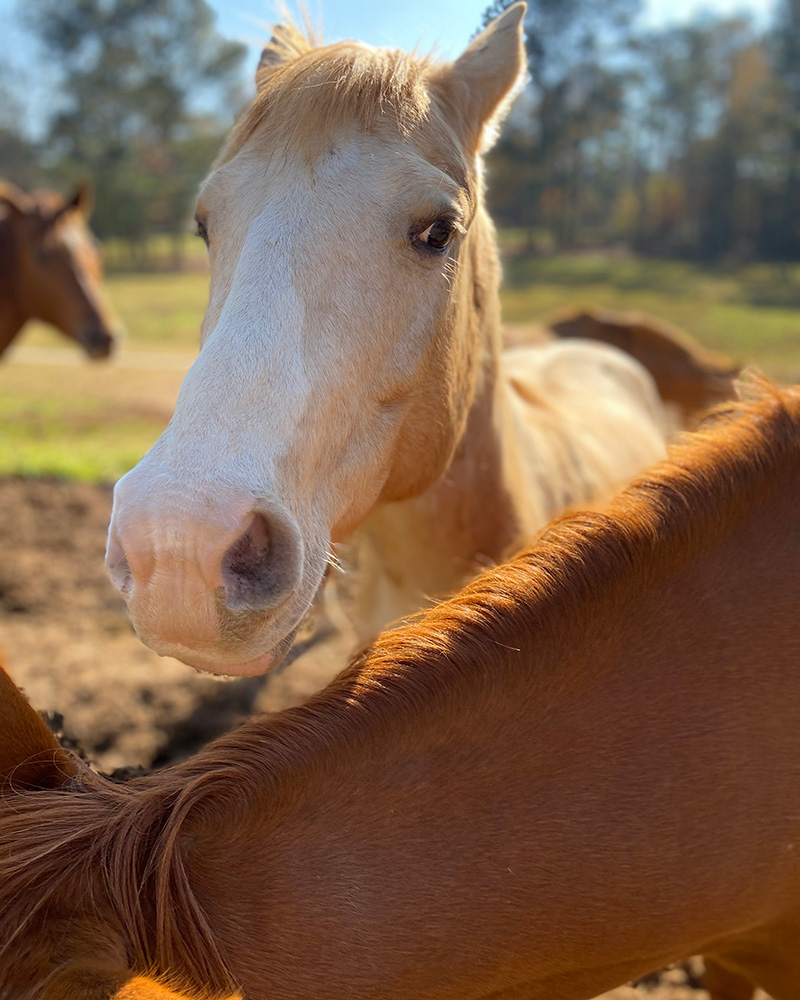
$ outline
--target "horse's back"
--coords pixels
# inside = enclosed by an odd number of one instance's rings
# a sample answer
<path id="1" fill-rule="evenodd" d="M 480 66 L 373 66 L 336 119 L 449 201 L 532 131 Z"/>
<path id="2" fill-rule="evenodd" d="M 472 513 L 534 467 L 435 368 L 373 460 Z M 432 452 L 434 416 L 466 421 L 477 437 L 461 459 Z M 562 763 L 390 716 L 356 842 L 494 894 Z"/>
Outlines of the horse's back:
<path id="1" fill-rule="evenodd" d="M 509 349 L 503 355 L 506 374 L 515 396 L 520 419 L 539 430 L 549 430 L 549 463 L 562 473 L 569 466 L 573 483 L 567 502 L 591 501 L 624 483 L 643 468 L 662 458 L 665 453 L 665 443 L 672 425 L 652 377 L 640 363 L 621 351 L 601 343 L 570 340 L 533 347 Z M 541 468 L 542 453 L 535 457 Z"/>
<path id="2" fill-rule="evenodd" d="M 729 359 L 710 351 L 685 331 L 651 315 L 634 311 L 597 308 L 573 308 L 550 320 L 547 327 L 552 334 L 563 339 L 577 338 L 607 343 L 629 354 L 643 364 L 654 378 L 662 398 L 680 409 L 684 420 L 693 423 L 701 413 L 713 406 L 734 396 L 733 382 L 742 367 Z"/>
<path id="3" fill-rule="evenodd" d="M 670 424 L 654 380 L 642 364 L 619 349 L 593 341 L 570 340 L 507 350 L 504 354 L 506 371 L 516 391 L 522 396 L 559 412 L 566 420 L 577 419 L 617 418 L 636 423 L 640 428 L 642 419 L 649 434 L 660 442 L 654 448 L 658 454 L 663 453 L 663 437 Z"/>

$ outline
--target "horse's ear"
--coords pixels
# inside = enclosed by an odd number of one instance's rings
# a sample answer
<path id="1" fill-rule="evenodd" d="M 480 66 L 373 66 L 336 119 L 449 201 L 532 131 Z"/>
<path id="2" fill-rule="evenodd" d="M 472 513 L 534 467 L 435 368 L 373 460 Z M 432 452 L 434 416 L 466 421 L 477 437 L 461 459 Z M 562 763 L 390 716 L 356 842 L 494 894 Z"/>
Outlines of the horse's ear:
<path id="1" fill-rule="evenodd" d="M 83 218 L 88 221 L 92 213 L 94 205 L 94 192 L 92 183 L 86 179 L 77 184 L 76 189 L 73 195 L 65 204 L 65 210 L 73 209 L 79 211 Z"/>
<path id="2" fill-rule="evenodd" d="M 11 215 L 22 216 L 30 209 L 31 200 L 28 195 L 14 185 L 8 182 L 0 180 L 0 208 L 5 208 Z"/>
<path id="3" fill-rule="evenodd" d="M 76 758 L 61 747 L 56 738 L 0 665 L 0 794 L 15 789 L 39 789 L 61 787 L 77 773 L 78 765 Z"/>
<path id="4" fill-rule="evenodd" d="M 527 8 L 525 2 L 518 2 L 509 7 L 472 41 L 468 47 L 455 62 L 445 67 L 433 78 L 432 85 L 454 116 L 456 128 L 463 137 L 471 152 L 485 150 L 492 142 L 503 113 L 525 79 L 526 63 L 523 22 Z"/>
<path id="5" fill-rule="evenodd" d="M 255 76 L 256 88 L 261 91 L 270 77 L 277 68 L 292 61 L 313 47 L 313 31 L 310 25 L 306 25 L 306 30 L 311 42 L 306 38 L 299 29 L 292 24 L 275 24 L 270 40 L 262 51 Z"/>
<path id="6" fill-rule="evenodd" d="M 176 991 L 153 978 L 137 975 L 131 971 L 94 964 L 75 963 L 61 970 L 47 984 L 40 1000 L 191 1000 L 195 1000 L 197 993 L 187 994 Z M 229 996 L 224 1000 L 242 1000 L 238 996 Z M 219 994 L 213 994 L 215 1000 L 222 1000 Z"/>

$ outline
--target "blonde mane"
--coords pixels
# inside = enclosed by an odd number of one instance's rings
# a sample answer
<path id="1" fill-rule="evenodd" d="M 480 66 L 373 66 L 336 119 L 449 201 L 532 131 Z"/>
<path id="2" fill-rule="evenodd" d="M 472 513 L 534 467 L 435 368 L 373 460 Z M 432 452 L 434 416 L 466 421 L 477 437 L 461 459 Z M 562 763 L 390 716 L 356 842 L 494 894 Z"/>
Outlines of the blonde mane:
<path id="1" fill-rule="evenodd" d="M 310 35 L 289 22 L 276 27 L 257 74 L 258 94 L 235 124 L 217 160 L 217 167 L 231 159 L 262 124 L 269 128 L 270 136 L 285 142 L 290 136 L 310 161 L 322 153 L 331 134 L 354 127 L 369 134 L 388 127 L 397 134 L 408 135 L 427 117 L 431 104 L 425 81 L 431 61 L 399 50 L 376 49 L 361 43 L 347 41 L 320 47 Z"/>
<path id="2" fill-rule="evenodd" d="M 220 991 L 236 988 L 213 932 L 193 893 L 185 865 L 187 819 L 202 822 L 218 810 L 244 807 L 257 796 L 277 815 L 282 801 L 301 794 L 331 771 L 331 760 L 363 751 L 365 741 L 382 740 L 429 721 L 430 713 L 457 710 L 462 698 L 483 686 L 520 682 L 531 688 L 544 670 L 563 661 L 563 651 L 575 646 L 598 611 L 623 595 L 635 594 L 711 545 L 797 474 L 800 455 L 800 391 L 778 391 L 763 381 L 753 383 L 753 400 L 717 410 L 700 430 L 672 449 L 669 458 L 620 494 L 602 511 L 568 515 L 555 522 L 537 543 L 502 566 L 487 571 L 455 597 L 380 638 L 323 691 L 304 706 L 250 722 L 217 741 L 186 764 L 119 786 L 100 778 L 85 767 L 64 791 L 22 792 L 0 801 L 0 958 L 11 953 L 30 922 L 44 919 L 61 894 L 95 885 L 123 929 L 136 965 L 181 974 Z"/>

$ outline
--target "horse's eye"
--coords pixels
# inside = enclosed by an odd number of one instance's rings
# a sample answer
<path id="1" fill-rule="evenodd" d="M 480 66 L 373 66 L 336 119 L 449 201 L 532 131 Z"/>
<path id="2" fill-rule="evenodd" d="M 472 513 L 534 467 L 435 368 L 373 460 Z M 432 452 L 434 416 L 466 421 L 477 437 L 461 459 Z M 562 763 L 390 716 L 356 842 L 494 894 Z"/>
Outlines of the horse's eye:
<path id="1" fill-rule="evenodd" d="M 200 237 L 208 247 L 209 244 L 209 237 L 206 225 L 202 220 L 196 218 L 196 236 Z"/>
<path id="2" fill-rule="evenodd" d="M 417 239 L 433 250 L 440 251 L 446 249 L 453 237 L 457 228 L 454 222 L 444 219 L 440 219 L 433 223 L 420 233 L 418 234 Z"/>

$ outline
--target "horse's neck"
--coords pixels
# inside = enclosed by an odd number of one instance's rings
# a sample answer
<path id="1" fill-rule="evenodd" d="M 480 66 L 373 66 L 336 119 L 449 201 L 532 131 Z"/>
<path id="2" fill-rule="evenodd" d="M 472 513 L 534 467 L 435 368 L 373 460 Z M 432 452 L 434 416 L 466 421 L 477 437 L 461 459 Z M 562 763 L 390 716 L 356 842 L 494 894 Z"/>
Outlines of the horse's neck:
<path id="1" fill-rule="evenodd" d="M 14 234 L 12 221 L 8 217 L 0 219 L 0 355 L 6 349 L 25 323 L 28 317 L 22 305 L 19 284 L 19 269 L 17 261 L 19 250 Z"/>
<path id="2" fill-rule="evenodd" d="M 368 963 L 389 998 L 435 994 L 430 984 L 408 981 L 408 956 L 434 928 L 443 963 L 418 967 L 420 976 L 462 976 L 464 993 L 494 995 L 495 975 L 519 982 L 497 960 L 530 960 L 527 973 L 535 983 L 553 967 L 574 987 L 579 967 L 557 925 L 573 892 L 588 941 L 603 939 L 603 959 L 628 963 L 608 985 L 647 972 L 684 944 L 713 939 L 716 924 L 693 926 L 690 942 L 682 938 L 687 913 L 702 919 L 708 878 L 723 887 L 725 905 L 740 906 L 741 886 L 725 876 L 727 851 L 719 851 L 717 836 L 696 836 L 694 865 L 707 879 L 685 878 L 685 816 L 664 789 L 688 788 L 715 804 L 718 816 L 739 815 L 742 765 L 752 774 L 780 771 L 781 794 L 796 795 L 797 770 L 774 768 L 796 733 L 798 683 L 794 615 L 800 595 L 800 532 L 794 490 L 783 490 L 760 508 L 751 497 L 745 519 L 723 527 L 707 546 L 697 541 L 676 554 L 665 536 L 660 553 L 647 546 L 567 615 L 551 604 L 541 610 L 546 628 L 533 630 L 531 609 L 511 601 L 496 633 L 488 626 L 480 644 L 467 628 L 433 645 L 429 660 L 398 680 L 369 673 L 331 699 L 296 718 L 294 733 L 281 730 L 288 715 L 250 725 L 259 728 L 252 754 L 274 746 L 281 774 L 268 792 L 245 779 L 249 803 L 237 826 L 240 864 L 230 865 L 229 824 L 197 884 L 206 893 L 213 875 L 227 903 L 231 930 L 224 943 L 243 968 L 255 969 L 248 991 L 265 992 L 259 973 L 277 984 L 275 996 L 316 995 L 313 984 L 297 983 L 310 968 L 332 969 L 331 995 L 345 995 Z M 670 940 L 650 936 L 652 894 L 673 883 L 679 887 L 669 899 Z M 239 914 L 248 912 L 262 936 L 257 946 L 240 932 Z M 735 861 L 744 872 L 759 860 L 758 836 Z M 609 904 L 621 921 L 607 940 Z M 614 818 L 606 830 L 587 820 L 597 814 Z M 662 558 L 667 565 L 651 579 L 650 562 Z M 583 956 L 587 971 L 597 958 L 591 947 Z M 620 826 L 633 822 L 641 833 L 633 837 Z M 429 689 L 419 681 L 439 671 Z M 588 988 L 557 995 L 594 995 Z M 781 826 L 797 824 L 789 810 Z M 655 941 L 667 954 L 647 952 Z M 595 968 L 593 986 L 605 982 Z M 792 832 L 779 829 L 774 843 Z"/>
<path id="3" fill-rule="evenodd" d="M 513 436 L 509 432 L 510 419 L 502 386 L 492 385 L 491 394 L 478 400 L 471 411 L 464 437 L 453 460 L 441 478 L 420 496 L 403 501 L 380 505 L 373 510 L 355 536 L 355 561 L 357 574 L 356 624 L 366 632 L 419 609 L 431 599 L 452 592 L 482 569 L 499 561 L 526 533 L 527 524 L 544 518 L 531 518 L 518 501 Z"/>
<path id="4" fill-rule="evenodd" d="M 567 439 L 572 431 L 551 407 L 519 395 L 503 361 L 499 297 L 499 275 L 493 226 L 483 213 L 473 227 L 475 242 L 459 269 L 468 287 L 453 322 L 461 325 L 457 333 L 481 359 L 481 368 L 462 435 L 448 468 L 425 492 L 410 499 L 376 505 L 352 538 L 353 548 L 343 556 L 355 568 L 355 594 L 349 594 L 353 621 L 364 641 L 388 624 L 459 588 L 485 566 L 494 564 L 533 537 L 554 514 L 598 491 L 586 489 L 584 463 L 564 460 L 575 452 Z"/>
<path id="5" fill-rule="evenodd" d="M 386 624 L 459 587 L 488 562 L 494 562 L 532 539 L 551 519 L 572 505 L 601 502 L 647 465 L 664 456 L 664 428 L 660 425 L 657 399 L 646 374 L 604 345 L 576 345 L 553 345 L 502 357 L 489 353 L 489 366 L 472 406 L 465 433 L 453 460 L 439 480 L 417 498 L 376 508 L 361 529 L 356 558 L 359 568 L 354 617 L 364 639 Z"/>
<path id="6" fill-rule="evenodd" d="M 501 337 L 498 288 L 499 279 L 492 224 L 482 212 L 471 232 L 475 242 L 460 267 L 467 287 L 453 321 L 461 338 L 470 342 L 482 361 L 474 396 L 463 433 L 450 463 L 439 479 L 420 495 L 407 500 L 377 505 L 353 537 L 358 575 L 355 618 L 365 632 L 424 606 L 428 598 L 448 594 L 486 565 L 494 563 L 524 534 L 525 521 L 519 501 L 515 425 L 506 382 L 500 372 Z"/>

